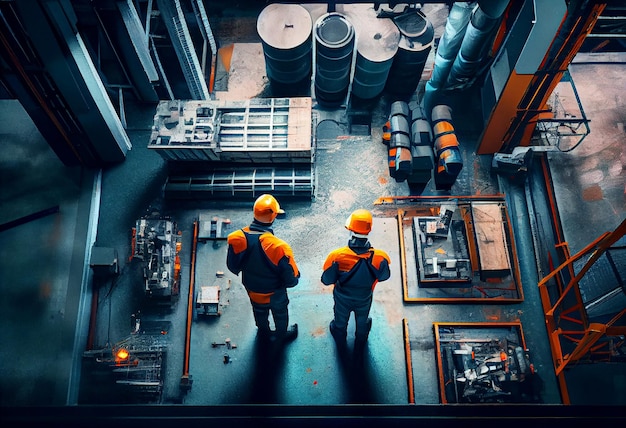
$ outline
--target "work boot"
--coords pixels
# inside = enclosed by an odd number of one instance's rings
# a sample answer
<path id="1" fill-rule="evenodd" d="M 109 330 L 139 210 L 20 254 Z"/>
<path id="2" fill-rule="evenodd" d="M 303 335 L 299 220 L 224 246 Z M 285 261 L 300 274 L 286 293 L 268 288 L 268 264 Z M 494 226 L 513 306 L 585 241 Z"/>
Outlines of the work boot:
<path id="1" fill-rule="evenodd" d="M 289 326 L 285 332 L 279 334 L 278 339 L 284 343 L 289 342 L 290 342 L 296 339 L 298 335 L 298 325 L 296 324 L 291 324 L 293 325 Z"/>
<path id="2" fill-rule="evenodd" d="M 368 317 L 366 324 L 366 330 L 364 335 L 360 335 L 355 338 L 353 355 L 354 357 L 355 366 L 358 368 L 362 368 L 364 361 L 364 356 L 368 338 L 372 325 L 372 318 Z"/>
<path id="3" fill-rule="evenodd" d="M 363 339 L 359 338 L 355 338 L 354 347 L 353 353 L 354 363 L 357 368 L 362 368 L 364 361 L 364 356 L 367 343 L 367 338 Z"/>
<path id="4" fill-rule="evenodd" d="M 272 338 L 272 331 L 269 329 L 258 329 L 257 332 L 257 340 L 262 343 L 266 343 L 270 341 Z"/>
<path id="5" fill-rule="evenodd" d="M 333 321 L 330 322 L 329 327 L 331 334 L 338 345 L 342 345 L 346 343 L 346 340 L 347 332 L 343 332 L 343 333 L 338 330 L 333 319 Z"/>

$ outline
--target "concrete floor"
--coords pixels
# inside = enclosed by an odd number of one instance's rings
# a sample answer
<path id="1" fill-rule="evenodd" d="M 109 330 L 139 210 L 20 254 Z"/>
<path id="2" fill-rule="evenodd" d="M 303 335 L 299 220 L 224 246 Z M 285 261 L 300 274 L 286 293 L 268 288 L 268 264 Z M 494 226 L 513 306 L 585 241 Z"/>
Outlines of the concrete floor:
<path id="1" fill-rule="evenodd" d="M 189 289 L 193 222 L 203 215 L 230 218 L 234 229 L 250 222 L 250 201 L 199 201 L 183 203 L 164 200 L 160 191 L 167 174 L 165 161 L 146 148 L 154 109 L 150 106 L 129 107 L 127 118 L 133 147 L 124 163 L 101 172 L 66 168 L 60 164 L 18 104 L 2 100 L 3 154 L 1 158 L 2 224 L 58 205 L 59 211 L 0 232 L 0 266 L 7 276 L 1 283 L 2 357 L 5 374 L 0 385 L 0 403 L 7 407 L 124 404 L 98 393 L 99 386 L 81 368 L 88 323 L 83 319 L 94 293 L 98 299 L 94 347 L 110 345 L 130 334 L 130 315 L 142 309 L 145 322 L 169 322 L 167 363 L 161 404 L 205 409 L 197 418 L 228 410 L 229 405 L 265 404 L 265 412 L 278 414 L 286 408 L 302 406 L 320 412 L 341 412 L 336 405 L 377 404 L 396 416 L 412 408 L 413 415 L 449 417 L 459 410 L 450 407 L 441 409 L 434 353 L 433 322 L 520 321 L 543 383 L 542 404 L 561 404 L 559 389 L 554 376 L 537 287 L 537 274 L 530 257 L 521 261 L 525 301 L 509 305 L 477 304 L 464 305 L 410 304 L 403 302 L 395 208 L 372 205 L 378 197 L 411 195 L 407 183 L 397 183 L 388 176 L 385 146 L 380 143 L 380 132 L 389 100 L 383 99 L 373 118 L 371 136 L 348 135 L 344 112 L 319 110 L 316 169 L 318 187 L 312 201 L 280 201 L 288 214 L 276 222 L 275 233 L 292 244 L 302 275 L 300 284 L 290 292 L 291 320 L 300 324 L 299 338 L 274 355 L 273 363 L 259 367 L 251 310 L 239 280 L 225 270 L 225 242 L 219 241 L 198 244 L 195 283 L 211 285 L 217 271 L 226 271 L 222 300 L 222 316 L 216 319 L 192 319 L 189 371 L 194 381 L 188 393 L 181 392 L 187 295 Z M 614 230 L 626 216 L 624 97 L 615 87 L 626 87 L 624 64 L 576 64 L 570 67 L 593 131 L 576 151 L 549 155 L 564 234 L 574 253 L 603 232 Z M 353 208 L 370 208 L 377 216 L 371 243 L 388 251 L 392 258 L 392 277 L 377 287 L 372 314 L 374 320 L 364 371 L 352 371 L 348 361 L 340 359 L 326 326 L 332 317 L 332 293 L 319 282 L 323 260 L 329 250 L 345 243 L 347 235 L 342 223 Z M 136 281 L 140 273 L 130 261 L 130 231 L 136 219 L 154 210 L 173 216 L 183 233 L 181 300 L 169 311 L 146 308 Z M 604 366 L 605 376 L 596 372 L 570 377 L 573 404 L 623 406 L 626 402 L 624 369 Z M 471 131 L 464 139 L 466 164 L 452 193 L 458 195 L 488 194 L 500 189 L 485 167 L 490 162 L 473 154 Z M 107 283 L 93 283 L 87 258 L 92 244 L 118 250 L 122 271 L 118 281 Z M 526 212 L 516 205 L 511 211 L 520 248 L 533 251 L 527 240 Z M 415 406 L 410 406 L 402 321 L 408 324 Z M 210 345 L 228 338 L 238 346 L 228 351 L 230 363 L 224 364 L 224 348 Z M 366 414 L 376 407 L 350 407 L 350 414 Z M 588 386 L 589 378 L 604 379 L 598 389 Z M 20 348 L 19 364 L 9 363 Z M 259 88 L 250 83 L 250 92 Z"/>

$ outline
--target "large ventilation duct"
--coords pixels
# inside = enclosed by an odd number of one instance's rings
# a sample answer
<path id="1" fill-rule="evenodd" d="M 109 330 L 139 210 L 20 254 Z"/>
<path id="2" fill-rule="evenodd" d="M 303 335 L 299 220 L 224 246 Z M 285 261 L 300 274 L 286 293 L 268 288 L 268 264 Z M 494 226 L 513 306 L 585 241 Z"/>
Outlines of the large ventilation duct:
<path id="1" fill-rule="evenodd" d="M 472 12 L 475 7 L 475 2 L 455 2 L 452 7 L 449 14 L 443 35 L 438 46 L 435 58 L 434 70 L 431 78 L 428 83 L 435 89 L 443 89 L 452 64 L 462 44 Z"/>
<path id="2" fill-rule="evenodd" d="M 476 2 L 454 2 L 451 8 L 442 37 L 437 48 L 432 76 L 425 86 L 424 105 L 424 110 L 428 115 L 434 105 L 437 91 L 444 89 L 450 70 L 463 41 L 472 12 L 476 6 Z"/>
<path id="3" fill-rule="evenodd" d="M 472 14 L 470 21 L 465 32 L 461 46 L 447 78 L 445 89 L 456 89 L 465 87 L 472 79 L 480 67 L 485 56 L 491 44 L 490 42 L 497 25 L 510 0 L 490 0 L 488 1 L 482 0 Z"/>

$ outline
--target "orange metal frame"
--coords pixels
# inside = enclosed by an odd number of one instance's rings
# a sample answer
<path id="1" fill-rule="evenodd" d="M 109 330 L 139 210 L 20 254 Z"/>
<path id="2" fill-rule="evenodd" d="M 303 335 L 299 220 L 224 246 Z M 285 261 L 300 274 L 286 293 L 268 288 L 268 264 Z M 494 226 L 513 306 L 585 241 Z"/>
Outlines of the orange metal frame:
<path id="1" fill-rule="evenodd" d="M 566 243 L 559 246 L 564 255 L 565 261 L 540 280 L 538 284 L 550 342 L 554 367 L 560 385 L 564 403 L 570 404 L 563 370 L 569 365 L 588 356 L 602 357 L 606 362 L 611 358 L 607 349 L 609 342 L 598 343 L 604 336 L 626 336 L 626 327 L 614 325 L 621 319 L 626 317 L 626 307 L 605 324 L 589 322 L 578 285 L 580 281 L 598 259 L 616 242 L 626 234 L 626 219 L 612 232 L 606 232 L 575 255 L 570 256 Z M 573 272 L 573 263 L 584 257 L 590 257 L 577 275 Z M 574 347 L 571 352 L 564 354 L 563 345 L 567 344 Z M 565 283 L 563 277 L 572 278 Z M 564 328 L 566 322 L 568 327 Z"/>
<path id="2" fill-rule="evenodd" d="M 183 367 L 183 372 L 180 384 L 182 388 L 187 390 L 191 389 L 192 381 L 192 377 L 189 373 L 190 347 L 191 335 L 191 329 L 193 318 L 193 303 L 195 291 L 194 292 L 195 284 L 195 270 L 196 254 L 199 229 L 199 222 L 195 220 L 194 226 L 191 261 L 190 276 L 190 280 L 188 296 L 187 311 L 186 324 L 185 345 Z"/>
<path id="3" fill-rule="evenodd" d="M 415 404 L 414 384 L 411 353 L 409 332 L 408 327 L 408 321 L 405 317 L 403 320 L 403 330 L 404 346 L 406 366 L 407 377 L 408 395 L 408 400 L 409 404 Z"/>
<path id="4" fill-rule="evenodd" d="M 521 75 L 512 70 L 507 83 L 491 115 L 480 141 L 476 154 L 491 154 L 498 151 L 507 152 L 517 145 L 524 146 L 528 145 L 540 117 L 549 111 L 547 103 L 556 86 L 561 80 L 564 73 L 583 43 L 586 37 L 592 30 L 599 16 L 606 7 L 606 3 L 591 3 L 588 7 L 580 11 L 575 23 L 564 40 L 560 42 L 559 49 L 554 58 L 548 64 L 545 59 L 539 70 L 534 75 Z M 501 48 L 502 26 L 493 48 Z"/>

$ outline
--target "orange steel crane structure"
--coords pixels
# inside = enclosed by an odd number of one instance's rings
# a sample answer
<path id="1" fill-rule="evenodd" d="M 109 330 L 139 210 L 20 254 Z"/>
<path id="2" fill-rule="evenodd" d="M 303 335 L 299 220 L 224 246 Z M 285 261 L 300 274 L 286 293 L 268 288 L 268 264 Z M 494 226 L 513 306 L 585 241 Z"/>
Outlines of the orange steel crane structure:
<path id="1" fill-rule="evenodd" d="M 561 390 L 562 397 L 565 404 L 570 404 L 565 377 L 565 369 L 577 362 L 607 362 L 616 361 L 623 352 L 626 343 L 624 338 L 626 334 L 626 299 L 624 289 L 624 281 L 613 261 L 612 252 L 626 252 L 625 246 L 614 246 L 626 233 L 626 219 L 614 231 L 605 233 L 574 255 L 570 255 L 567 243 L 559 244 L 557 250 L 561 252 L 565 261 L 538 282 L 551 347 L 554 366 Z M 607 261 L 614 268 L 609 270 L 616 280 L 603 282 L 603 290 L 590 301 L 589 295 L 585 296 L 583 286 L 587 275 L 592 276 L 596 265 Z M 594 305 L 609 305 L 608 310 L 600 311 L 603 316 L 599 317 Z"/>

